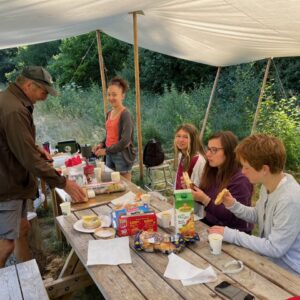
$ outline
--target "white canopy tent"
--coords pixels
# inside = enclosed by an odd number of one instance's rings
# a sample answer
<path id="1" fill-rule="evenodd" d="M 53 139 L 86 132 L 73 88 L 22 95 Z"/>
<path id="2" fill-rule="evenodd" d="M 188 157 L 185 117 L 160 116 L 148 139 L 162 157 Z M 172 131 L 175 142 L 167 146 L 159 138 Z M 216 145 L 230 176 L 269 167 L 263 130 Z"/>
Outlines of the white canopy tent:
<path id="1" fill-rule="evenodd" d="M 300 56 L 300 1 L 294 0 L 76 0 L 50 0 L 46 1 L 36 0 L 0 0 L 0 49 L 9 48 L 61 39 L 82 34 L 99 29 L 109 35 L 123 41 L 134 44 L 135 60 L 136 94 L 136 107 L 140 172 L 140 178 L 143 179 L 142 144 L 140 114 L 140 94 L 139 87 L 138 46 L 175 57 L 211 65 L 218 66 L 218 70 L 201 130 L 201 137 L 203 135 L 207 118 L 216 87 L 221 67 L 236 64 L 273 57 Z M 270 64 L 269 59 L 252 130 L 254 129 Z M 101 42 L 99 30 L 97 35 L 98 49 Z M 103 69 L 103 61 L 99 58 L 100 65 Z M 139 17 L 139 23 L 137 27 L 137 13 Z M 105 90 L 103 85 L 103 94 Z"/>
<path id="2" fill-rule="evenodd" d="M 52 0 L 45 1 L 37 0 L 0 0 L 0 49 L 43 42 L 65 38 L 85 33 L 99 29 L 113 37 L 133 44 L 132 16 L 127 13 L 135 11 L 143 11 L 144 15 L 140 15 L 138 24 L 139 40 L 139 46 L 158 52 L 193 61 L 216 66 L 224 66 L 252 61 L 271 57 L 300 56 L 300 1 L 296 0 L 131 0 Z"/>

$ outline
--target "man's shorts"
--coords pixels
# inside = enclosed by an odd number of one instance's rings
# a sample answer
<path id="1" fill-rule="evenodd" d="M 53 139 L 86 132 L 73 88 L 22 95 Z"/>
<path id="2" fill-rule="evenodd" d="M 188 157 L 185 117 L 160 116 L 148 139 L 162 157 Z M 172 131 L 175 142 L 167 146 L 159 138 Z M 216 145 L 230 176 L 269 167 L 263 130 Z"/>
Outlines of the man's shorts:
<path id="1" fill-rule="evenodd" d="M 125 161 L 121 152 L 117 152 L 119 153 L 107 153 L 106 156 L 106 166 L 113 170 L 118 171 L 122 174 L 130 172 L 132 168 L 133 164 L 133 163 L 130 164 Z"/>
<path id="2" fill-rule="evenodd" d="M 14 240 L 19 238 L 20 226 L 20 222 L 22 218 L 27 218 L 27 200 L 10 200 L 8 201 L 0 201 L 0 239 L 10 240 Z"/>

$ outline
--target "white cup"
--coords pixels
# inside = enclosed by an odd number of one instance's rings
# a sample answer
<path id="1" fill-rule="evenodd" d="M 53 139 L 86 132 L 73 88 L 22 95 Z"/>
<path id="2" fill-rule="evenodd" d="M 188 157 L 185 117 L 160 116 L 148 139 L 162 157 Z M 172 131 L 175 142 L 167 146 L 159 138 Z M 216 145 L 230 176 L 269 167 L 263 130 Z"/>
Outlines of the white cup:
<path id="1" fill-rule="evenodd" d="M 105 162 L 103 161 L 98 161 L 97 160 L 96 165 L 97 168 L 101 168 L 101 171 L 104 172 L 105 172 Z"/>
<path id="2" fill-rule="evenodd" d="M 171 214 L 169 213 L 163 213 L 161 217 L 161 226 L 164 228 L 169 228 L 171 224 Z"/>
<path id="3" fill-rule="evenodd" d="M 208 239 L 211 250 L 211 253 L 214 255 L 219 255 L 221 253 L 222 245 L 223 235 L 217 233 L 213 233 L 208 235 Z"/>
<path id="4" fill-rule="evenodd" d="M 111 180 L 115 182 L 120 182 L 121 178 L 120 177 L 120 172 L 112 172 L 111 175 Z"/>
<path id="5" fill-rule="evenodd" d="M 152 197 L 148 194 L 142 194 L 141 196 L 141 200 L 143 204 L 151 205 L 150 204 L 150 197 Z"/>
<path id="6" fill-rule="evenodd" d="M 60 204 L 60 207 L 63 215 L 70 215 L 71 213 L 71 203 L 69 202 L 64 202 Z"/>
<path id="7" fill-rule="evenodd" d="M 94 168 L 94 170 L 97 182 L 100 183 L 102 179 L 102 175 L 101 177 L 102 172 L 101 167 L 98 167 Z"/>

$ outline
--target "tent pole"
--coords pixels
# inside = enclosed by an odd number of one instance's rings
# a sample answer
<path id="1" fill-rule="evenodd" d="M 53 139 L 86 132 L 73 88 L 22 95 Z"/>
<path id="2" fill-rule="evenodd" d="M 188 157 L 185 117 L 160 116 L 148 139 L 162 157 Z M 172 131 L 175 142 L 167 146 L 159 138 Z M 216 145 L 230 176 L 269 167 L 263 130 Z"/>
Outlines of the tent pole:
<path id="1" fill-rule="evenodd" d="M 213 87 L 211 92 L 210 97 L 206 111 L 205 116 L 203 121 L 201 130 L 200 134 L 200 138 L 201 142 L 203 142 L 203 138 L 207 122 L 209 113 L 210 111 L 211 104 L 214 97 L 215 92 L 219 78 L 220 72 L 221 71 L 221 67 L 218 67 L 216 76 L 214 82 Z"/>
<path id="2" fill-rule="evenodd" d="M 140 180 L 143 180 L 144 174 L 143 164 L 142 143 L 141 121 L 140 99 L 140 88 L 139 67 L 138 45 L 137 15 L 137 14 L 141 14 L 141 12 L 133 12 L 133 20 L 134 42 L 134 56 L 135 78 L 136 100 L 136 116 L 137 132 L 138 150 L 139 162 L 140 176 Z"/>
<path id="3" fill-rule="evenodd" d="M 272 58 L 269 58 L 267 64 L 263 80 L 262 86 L 261 88 L 259 97 L 257 106 L 251 131 L 251 134 L 254 134 L 256 130 L 256 127 L 259 115 L 262 100 L 263 94 L 264 96 L 265 87 L 268 76 Z"/>
<path id="4" fill-rule="evenodd" d="M 104 67 L 104 63 L 102 49 L 101 38 L 101 34 L 100 30 L 96 30 L 97 46 L 98 52 L 98 56 L 101 79 L 102 87 L 103 102 L 104 112 L 104 113 L 105 118 L 108 110 L 107 93 L 106 84 Z"/>

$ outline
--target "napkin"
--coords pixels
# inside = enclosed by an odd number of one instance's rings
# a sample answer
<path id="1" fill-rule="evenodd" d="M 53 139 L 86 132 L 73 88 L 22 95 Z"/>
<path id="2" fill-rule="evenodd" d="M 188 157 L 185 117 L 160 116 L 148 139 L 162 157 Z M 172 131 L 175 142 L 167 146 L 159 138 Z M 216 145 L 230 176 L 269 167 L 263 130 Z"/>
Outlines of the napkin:
<path id="1" fill-rule="evenodd" d="M 168 256 L 169 262 L 165 271 L 164 276 L 171 279 L 181 280 L 182 284 L 185 286 L 202 283 L 212 282 L 216 280 L 217 276 L 215 272 L 211 266 L 210 266 L 204 270 L 196 267 L 185 260 L 173 253 Z"/>
<path id="2" fill-rule="evenodd" d="M 114 205 L 124 205 L 128 203 L 136 201 L 135 200 L 136 194 L 131 191 L 129 191 L 129 192 L 120 197 L 116 198 L 110 202 Z"/>
<path id="3" fill-rule="evenodd" d="M 90 240 L 88 246 L 88 251 L 87 266 L 94 265 L 112 265 L 127 264 L 132 263 L 131 254 L 130 256 L 129 239 L 127 235 L 126 237 L 122 237 L 113 239 L 103 240 Z"/>

